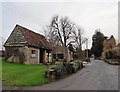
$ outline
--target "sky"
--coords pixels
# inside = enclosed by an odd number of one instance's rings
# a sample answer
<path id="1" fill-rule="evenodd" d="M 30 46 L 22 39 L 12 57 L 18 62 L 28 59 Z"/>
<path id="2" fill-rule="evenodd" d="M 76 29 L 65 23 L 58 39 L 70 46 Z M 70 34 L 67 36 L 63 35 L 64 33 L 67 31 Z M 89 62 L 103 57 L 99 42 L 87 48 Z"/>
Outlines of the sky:
<path id="1" fill-rule="evenodd" d="M 118 42 L 118 2 L 119 0 L 75 0 L 33 0 L 22 0 L 18 1 L 12 0 L 3 0 L 0 4 L 0 9 L 1 13 L 0 16 L 0 20 L 2 20 L 0 23 L 1 32 L 0 37 L 1 42 L 5 42 L 8 37 L 13 30 L 16 24 L 18 24 L 32 30 L 36 32 L 44 35 L 44 33 L 43 29 L 50 23 L 51 19 L 54 15 L 64 16 L 68 16 L 70 20 L 80 26 L 84 29 L 84 36 L 88 38 L 88 47 L 91 48 L 92 40 L 92 36 L 94 33 L 96 29 L 100 29 L 100 30 L 104 35 L 110 37 L 111 35 L 115 35 L 114 36 Z M 85 47 L 87 46 L 83 45 L 83 49 L 87 48 Z M 1 48 L 1 43 L 0 45 L 0 50 Z"/>

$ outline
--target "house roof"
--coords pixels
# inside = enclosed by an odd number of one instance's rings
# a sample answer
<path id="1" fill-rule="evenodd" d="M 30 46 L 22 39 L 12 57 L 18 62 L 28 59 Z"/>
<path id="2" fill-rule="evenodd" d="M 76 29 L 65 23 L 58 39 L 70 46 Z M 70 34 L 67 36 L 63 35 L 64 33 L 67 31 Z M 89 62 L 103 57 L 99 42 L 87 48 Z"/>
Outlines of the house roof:
<path id="1" fill-rule="evenodd" d="M 50 44 L 44 36 L 40 34 L 34 32 L 26 28 L 19 25 L 15 25 L 20 29 L 21 29 L 21 31 L 23 34 L 27 42 L 27 45 L 31 46 L 40 47 L 38 48 L 43 48 L 50 49 Z"/>
<path id="2" fill-rule="evenodd" d="M 24 37 L 27 43 L 26 44 L 26 45 L 31 46 L 38 47 L 39 48 L 50 49 L 50 47 L 51 49 L 50 44 L 44 36 L 35 32 L 33 32 L 33 31 L 26 28 L 22 26 L 18 25 L 16 25 L 15 28 L 19 29 L 22 33 L 22 34 Z M 15 29 L 15 31 L 16 31 L 16 30 Z"/>

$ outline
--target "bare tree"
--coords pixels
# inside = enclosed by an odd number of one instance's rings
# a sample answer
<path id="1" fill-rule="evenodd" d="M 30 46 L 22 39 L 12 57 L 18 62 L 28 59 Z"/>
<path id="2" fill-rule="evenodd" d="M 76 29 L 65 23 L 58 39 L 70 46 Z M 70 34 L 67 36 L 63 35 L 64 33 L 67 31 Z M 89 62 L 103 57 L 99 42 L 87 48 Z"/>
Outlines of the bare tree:
<path id="1" fill-rule="evenodd" d="M 87 38 L 86 38 L 82 35 L 84 35 L 84 30 L 78 26 L 75 26 L 76 28 L 74 32 L 73 31 L 74 35 L 74 39 L 76 48 L 78 48 L 82 49 L 82 45 L 85 43 Z"/>
<path id="2" fill-rule="evenodd" d="M 56 31 L 53 31 L 53 30 L 50 25 L 43 29 L 44 31 L 45 36 L 47 40 L 51 43 L 52 47 L 53 47 L 58 44 L 59 44 L 59 38 Z"/>
<path id="3" fill-rule="evenodd" d="M 49 41 L 54 43 L 55 44 L 60 44 L 65 46 L 66 47 L 70 44 L 74 42 L 73 40 L 75 36 L 74 35 L 75 28 L 75 24 L 70 21 L 68 17 L 64 17 L 54 16 L 51 21 L 50 25 L 49 25 L 47 30 L 49 31 L 47 37 L 49 40 Z"/>
<path id="4" fill-rule="evenodd" d="M 45 35 L 47 39 L 48 39 L 50 43 L 52 43 L 53 46 L 58 44 L 65 45 L 63 46 L 67 47 L 72 44 L 74 47 L 74 48 L 78 48 L 82 49 L 82 44 L 84 44 L 86 40 L 85 39 L 83 36 L 84 32 L 79 26 L 70 21 L 68 17 L 64 17 L 54 16 L 51 21 L 49 25 L 48 25 L 46 30 L 44 30 L 46 35 Z"/>
<path id="5" fill-rule="evenodd" d="M 52 19 L 51 23 L 49 27 L 50 31 L 49 35 L 50 35 L 55 38 L 54 40 L 56 40 L 59 44 L 59 40 L 63 46 L 63 44 L 64 44 L 62 36 L 63 36 L 61 30 L 61 23 L 59 17 L 60 16 L 54 16 Z M 52 40 L 54 39 L 50 39 Z"/>

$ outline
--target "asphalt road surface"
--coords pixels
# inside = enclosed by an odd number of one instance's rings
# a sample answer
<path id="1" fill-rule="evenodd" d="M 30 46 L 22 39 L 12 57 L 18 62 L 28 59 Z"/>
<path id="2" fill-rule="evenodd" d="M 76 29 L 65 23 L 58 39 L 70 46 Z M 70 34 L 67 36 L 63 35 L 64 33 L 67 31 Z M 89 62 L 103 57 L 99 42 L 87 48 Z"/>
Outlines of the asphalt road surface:
<path id="1" fill-rule="evenodd" d="M 76 73 L 75 73 L 70 76 L 63 79 L 61 79 L 57 81 L 41 86 L 29 87 L 14 87 L 14 90 L 118 90 L 118 65 L 111 65 L 100 60 L 96 60 L 92 59 L 91 62 L 87 63 L 85 67 L 81 70 L 80 70 Z"/>

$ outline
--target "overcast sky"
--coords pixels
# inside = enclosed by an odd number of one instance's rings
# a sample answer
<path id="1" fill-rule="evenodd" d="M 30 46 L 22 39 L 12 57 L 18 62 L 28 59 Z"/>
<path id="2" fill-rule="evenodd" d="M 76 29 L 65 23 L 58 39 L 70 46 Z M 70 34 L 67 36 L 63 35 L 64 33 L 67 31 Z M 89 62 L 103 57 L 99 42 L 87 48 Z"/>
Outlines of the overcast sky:
<path id="1" fill-rule="evenodd" d="M 58 2 L 52 0 L 52 2 L 50 2 L 51 0 L 48 3 L 48 0 L 44 0 L 44 2 L 41 0 L 40 1 L 42 2 L 36 2 L 39 0 L 30 0 L 28 3 L 28 0 L 23 2 L 22 1 L 22 0 L 19 2 L 13 2 L 16 0 L 8 0 L 6 2 L 2 2 L 2 5 L 0 2 L 0 10 L 2 6 L 2 18 L 0 14 L 0 17 L 2 20 L 0 27 L 2 28 L 2 34 L 0 34 L 0 38 L 3 38 L 5 41 L 9 36 L 10 34 L 13 30 L 16 24 L 17 24 L 21 25 L 25 27 L 41 34 L 44 34 L 42 28 L 43 28 L 50 23 L 51 18 L 55 15 L 63 16 L 67 16 L 71 19 L 70 20 L 79 25 L 83 28 L 85 32 L 84 35 L 86 37 L 89 39 L 89 48 L 91 48 L 92 40 L 92 36 L 97 28 L 101 29 L 101 32 L 105 35 L 109 37 L 110 35 L 114 35 L 114 36 L 118 41 L 118 0 L 75 0 L 71 0 L 67 1 L 63 0 L 64 1 L 58 0 Z M 9 3 L 8 1 L 12 1 L 10 2 Z M 85 47 L 86 46 L 82 47 L 85 48 Z"/>

